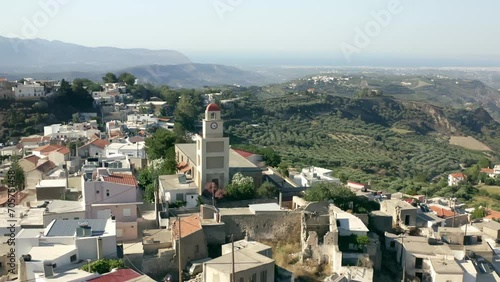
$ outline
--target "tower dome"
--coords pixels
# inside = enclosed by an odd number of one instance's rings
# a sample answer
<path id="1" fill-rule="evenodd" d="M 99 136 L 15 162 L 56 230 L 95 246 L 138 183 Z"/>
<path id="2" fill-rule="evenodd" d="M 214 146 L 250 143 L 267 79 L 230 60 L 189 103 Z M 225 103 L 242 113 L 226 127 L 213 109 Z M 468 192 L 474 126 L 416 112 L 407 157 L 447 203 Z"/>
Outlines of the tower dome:
<path id="1" fill-rule="evenodd" d="M 214 103 L 212 103 L 208 105 L 207 104 L 206 111 L 221 111 L 220 107 L 216 104 Z"/>

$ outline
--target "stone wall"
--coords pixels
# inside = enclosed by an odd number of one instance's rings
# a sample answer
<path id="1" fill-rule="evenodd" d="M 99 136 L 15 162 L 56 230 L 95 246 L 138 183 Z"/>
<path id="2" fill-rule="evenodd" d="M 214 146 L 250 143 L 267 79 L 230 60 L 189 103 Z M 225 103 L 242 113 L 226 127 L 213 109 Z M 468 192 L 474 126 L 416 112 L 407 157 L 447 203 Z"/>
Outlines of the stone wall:
<path id="1" fill-rule="evenodd" d="M 251 214 L 239 215 L 221 215 L 221 221 L 225 223 L 225 231 L 227 235 L 234 234 L 234 240 L 242 240 L 245 236 L 245 230 L 250 240 L 271 240 L 276 241 L 276 240 L 288 242 L 293 241 L 300 242 L 301 216 L 301 212 L 291 211 L 283 211 L 280 215 L 263 213 L 256 215 Z"/>

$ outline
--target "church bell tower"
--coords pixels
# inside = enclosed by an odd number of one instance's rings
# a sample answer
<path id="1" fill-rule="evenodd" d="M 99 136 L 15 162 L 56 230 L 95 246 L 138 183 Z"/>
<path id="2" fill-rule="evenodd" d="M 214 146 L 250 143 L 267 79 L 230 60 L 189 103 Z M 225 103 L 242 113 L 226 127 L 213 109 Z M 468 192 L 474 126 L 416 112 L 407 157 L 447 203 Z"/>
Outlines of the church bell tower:
<path id="1" fill-rule="evenodd" d="M 197 149 L 197 171 L 195 177 L 195 179 L 200 195 L 206 184 L 212 182 L 216 183 L 219 188 L 223 188 L 227 186 L 229 182 L 229 138 L 223 136 L 223 121 L 221 118 L 221 112 L 220 107 L 216 104 L 212 103 L 207 106 L 205 112 L 205 118 L 202 120 L 203 128 L 202 136 L 198 135 L 196 143 Z"/>

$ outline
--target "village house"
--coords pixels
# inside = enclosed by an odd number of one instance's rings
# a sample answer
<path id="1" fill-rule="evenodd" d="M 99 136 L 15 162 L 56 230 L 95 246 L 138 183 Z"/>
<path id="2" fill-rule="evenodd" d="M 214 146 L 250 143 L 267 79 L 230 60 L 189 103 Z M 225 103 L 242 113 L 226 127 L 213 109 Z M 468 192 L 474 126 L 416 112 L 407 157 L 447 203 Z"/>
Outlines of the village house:
<path id="1" fill-rule="evenodd" d="M 380 211 L 385 214 L 392 216 L 393 227 L 397 228 L 398 227 L 403 229 L 408 230 L 415 227 L 417 223 L 416 221 L 417 217 L 417 208 L 406 202 L 401 200 L 395 199 L 386 200 L 382 201 L 380 207 Z"/>
<path id="2" fill-rule="evenodd" d="M 116 258 L 117 251 L 116 236 L 116 225 L 114 220 L 109 219 L 61 220 L 53 220 L 45 229 L 22 229 L 15 237 L 16 246 L 15 251 L 16 259 L 19 263 L 19 280 L 24 281 L 55 278 L 64 275 L 65 281 L 71 281 L 75 279 L 85 280 L 96 277 L 93 273 L 78 270 L 88 259 L 92 261 L 103 258 Z"/>
<path id="3" fill-rule="evenodd" d="M 35 155 L 31 155 L 17 161 L 22 169 L 23 169 L 25 177 L 25 182 L 26 188 L 30 189 L 34 189 L 36 185 L 42 180 L 48 178 L 48 175 L 57 170 L 57 166 L 51 161 L 47 159 L 43 159 Z"/>
<path id="4" fill-rule="evenodd" d="M 87 218 L 108 218 L 112 216 L 116 219 L 116 235 L 119 240 L 129 240 L 136 239 L 138 235 L 138 223 L 141 219 L 137 206 L 142 204 L 140 193 L 138 187 L 138 182 L 132 174 L 118 173 L 111 173 L 105 168 L 98 168 L 90 173 L 86 173 L 82 175 L 82 194 Z"/>
<path id="5" fill-rule="evenodd" d="M 28 155 L 31 154 L 31 150 L 45 145 L 49 144 L 51 139 L 49 136 L 41 136 L 33 135 L 33 136 L 21 138 L 19 144 L 22 149 L 24 153 L 24 155 Z"/>
<path id="6" fill-rule="evenodd" d="M 145 159 L 146 157 L 145 142 L 138 142 L 134 144 L 126 142 L 122 143 L 120 142 L 114 142 L 107 145 L 105 149 L 105 157 L 109 157 L 117 155 L 122 155 L 133 158 Z"/>
<path id="7" fill-rule="evenodd" d="M 36 197 L 37 201 L 60 199 L 64 197 L 66 193 L 67 187 L 66 179 L 48 179 L 46 180 L 42 180 L 35 185 L 36 193 Z"/>
<path id="8" fill-rule="evenodd" d="M 12 99 L 14 98 L 14 94 L 13 87 L 15 85 L 13 82 L 9 82 L 8 80 L 4 78 L 0 78 L 0 99 Z"/>
<path id="9" fill-rule="evenodd" d="M 165 175 L 159 176 L 159 193 L 160 203 L 166 208 L 169 204 L 173 204 L 177 202 L 186 202 L 186 208 L 193 208 L 197 206 L 198 202 L 198 189 L 192 179 L 187 179 L 185 175 L 181 174 L 182 175 Z"/>
<path id="10" fill-rule="evenodd" d="M 42 97 L 47 97 L 53 94 L 47 92 L 44 86 L 37 82 L 32 79 L 26 78 L 23 83 L 17 83 L 11 88 L 14 93 L 15 99 L 23 100 L 26 99 L 39 99 Z"/>
<path id="11" fill-rule="evenodd" d="M 234 242 L 234 279 L 232 268 L 232 254 L 233 250 L 230 242 L 222 246 L 222 256 L 203 263 L 203 282 L 218 281 L 222 282 L 241 281 L 270 282 L 275 280 L 275 263 L 271 253 L 272 251 L 270 247 L 257 242 L 243 240 Z"/>
<path id="12" fill-rule="evenodd" d="M 459 184 L 461 182 L 465 181 L 467 178 L 465 174 L 461 173 L 453 173 L 448 175 L 448 186 L 455 186 Z"/>
<path id="13" fill-rule="evenodd" d="M 97 138 L 83 145 L 77 149 L 77 155 L 81 157 L 82 158 L 97 158 L 106 155 L 105 150 L 106 146 L 110 144 L 109 141 L 102 139 Z"/>
<path id="14" fill-rule="evenodd" d="M 340 179 L 331 176 L 332 170 L 316 167 L 308 167 L 301 170 L 300 174 L 294 176 L 294 180 L 299 186 L 304 187 L 311 187 L 314 183 L 321 182 L 326 182 L 331 183 L 337 185 L 341 185 Z"/>
<path id="15" fill-rule="evenodd" d="M 44 145 L 46 146 L 39 147 L 32 150 L 32 154 L 41 158 L 45 158 L 46 157 L 51 161 L 57 166 L 61 167 L 61 166 L 66 164 L 66 162 L 70 160 L 70 151 L 66 146 L 56 145 Z"/>
<path id="16" fill-rule="evenodd" d="M 86 123 L 76 123 L 72 124 L 68 124 L 64 125 L 60 124 L 55 124 L 44 127 L 44 136 L 49 136 L 53 139 L 63 140 L 74 139 L 85 138 L 89 139 L 94 136 L 99 136 L 101 132 L 97 127 L 97 125 L 91 125 L 90 123 L 84 124 Z"/>

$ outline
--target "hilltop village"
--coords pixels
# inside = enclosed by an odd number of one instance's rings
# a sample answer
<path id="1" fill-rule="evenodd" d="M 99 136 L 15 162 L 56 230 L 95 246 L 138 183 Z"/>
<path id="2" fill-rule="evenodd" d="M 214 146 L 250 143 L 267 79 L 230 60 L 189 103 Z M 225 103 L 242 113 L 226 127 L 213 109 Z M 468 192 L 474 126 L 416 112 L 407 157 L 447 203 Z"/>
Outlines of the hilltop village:
<path id="1" fill-rule="evenodd" d="M 90 91 L 94 111 L 76 113 L 70 122 L 43 125 L 43 133 L 12 139 L 1 144 L 0 189 L 0 212 L 4 237 L 0 257 L 1 281 L 102 281 L 200 281 L 204 282 L 335 281 L 500 281 L 500 212 L 486 206 L 469 207 L 457 197 L 432 197 L 399 192 L 393 193 L 373 188 L 370 182 L 362 183 L 335 177 L 332 169 L 313 166 L 283 168 L 275 160 L 276 154 L 268 151 L 257 152 L 234 148 L 227 133 L 223 114 L 238 98 L 218 100 L 219 93 L 203 94 L 204 114 L 194 127 L 180 139 L 175 126 L 181 121 L 168 114 L 170 104 L 160 99 L 129 103 L 128 83 L 114 82 L 101 85 L 102 91 Z M 38 102 L 57 94 L 63 82 L 29 79 L 13 82 L 2 79 L 0 83 L 0 99 Z M 496 183 L 500 177 L 500 165 L 492 163 L 478 168 L 474 181 Z M 448 173 L 443 187 L 461 187 L 472 180 L 466 169 Z"/>

